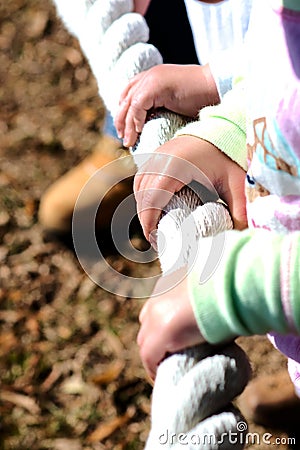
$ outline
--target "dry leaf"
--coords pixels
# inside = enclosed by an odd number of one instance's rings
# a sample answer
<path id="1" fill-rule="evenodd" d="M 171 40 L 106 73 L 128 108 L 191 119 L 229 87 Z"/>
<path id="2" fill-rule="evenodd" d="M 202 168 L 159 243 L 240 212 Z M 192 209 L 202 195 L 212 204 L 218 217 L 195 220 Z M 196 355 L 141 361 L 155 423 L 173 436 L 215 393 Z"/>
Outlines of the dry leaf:
<path id="1" fill-rule="evenodd" d="M 40 414 L 40 409 L 34 399 L 22 394 L 17 394 L 13 392 L 7 391 L 0 391 L 0 398 L 2 401 L 6 401 L 14 404 L 27 410 L 32 414 L 36 415 Z"/>
<path id="2" fill-rule="evenodd" d="M 99 373 L 95 374 L 91 377 L 91 381 L 94 383 L 99 385 L 104 384 L 108 384 L 116 380 L 119 376 L 123 369 L 125 365 L 125 361 L 117 360 L 109 365 L 106 369 Z"/>
<path id="3" fill-rule="evenodd" d="M 89 435 L 88 440 L 89 443 L 99 442 L 107 438 L 119 428 L 123 426 L 134 416 L 135 412 L 135 407 L 130 406 L 124 415 L 116 417 L 101 424 L 94 432 Z"/>

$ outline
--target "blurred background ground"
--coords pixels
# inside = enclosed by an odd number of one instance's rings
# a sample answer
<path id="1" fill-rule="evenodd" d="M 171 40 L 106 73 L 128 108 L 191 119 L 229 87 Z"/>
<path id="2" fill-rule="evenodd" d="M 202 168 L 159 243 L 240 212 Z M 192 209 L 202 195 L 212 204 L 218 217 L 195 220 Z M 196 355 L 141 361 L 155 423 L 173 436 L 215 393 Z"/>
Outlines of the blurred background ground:
<path id="1" fill-rule="evenodd" d="M 137 317 L 141 304 L 140 300 L 115 296 L 95 285 L 83 271 L 72 249 L 65 242 L 46 236 L 37 221 L 37 212 L 40 198 L 45 189 L 64 172 L 87 155 L 98 142 L 104 116 L 103 105 L 97 94 L 96 84 L 77 43 L 56 18 L 54 9 L 49 0 L 0 0 L 0 324 L 0 449 L 65 450 L 142 449 L 149 429 L 149 419 L 151 388 L 144 377 L 135 340 L 138 327 Z M 251 358 L 254 374 L 276 372 L 285 365 L 283 358 L 273 349 L 264 337 L 239 340 Z M 147 276 L 158 268 L 157 264 L 131 265 L 115 253 L 107 251 L 107 259 L 120 271 L 132 276 Z M 283 439 L 280 445 L 273 444 L 272 448 L 287 449 L 287 433 L 277 430 L 267 430 L 250 423 L 250 431 L 262 434 L 267 431 Z M 261 444 L 250 447 L 257 449 L 270 448 Z M 137 237 L 137 244 L 143 245 L 142 237 Z"/>

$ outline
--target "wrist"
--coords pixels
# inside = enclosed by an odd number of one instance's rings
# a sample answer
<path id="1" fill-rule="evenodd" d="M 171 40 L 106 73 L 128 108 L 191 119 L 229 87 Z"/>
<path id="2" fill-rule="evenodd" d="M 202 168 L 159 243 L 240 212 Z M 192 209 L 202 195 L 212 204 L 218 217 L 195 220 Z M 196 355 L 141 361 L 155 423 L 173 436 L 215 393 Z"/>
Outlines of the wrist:
<path id="1" fill-rule="evenodd" d="M 220 98 L 216 83 L 211 71 L 209 64 L 205 64 L 207 65 L 202 66 L 202 73 L 204 81 L 206 88 L 205 90 L 206 94 L 206 98 L 203 106 L 210 105 L 215 105 L 219 103 L 220 102 Z"/>

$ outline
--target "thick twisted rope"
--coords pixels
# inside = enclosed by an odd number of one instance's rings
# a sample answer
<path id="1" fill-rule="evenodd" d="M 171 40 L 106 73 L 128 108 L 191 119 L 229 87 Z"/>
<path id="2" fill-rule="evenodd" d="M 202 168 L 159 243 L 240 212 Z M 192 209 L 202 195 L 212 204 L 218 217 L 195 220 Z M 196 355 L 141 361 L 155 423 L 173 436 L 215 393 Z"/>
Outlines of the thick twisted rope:
<path id="1" fill-rule="evenodd" d="M 185 448 L 210 450 L 222 448 L 227 449 L 232 448 L 239 449 L 244 447 L 239 428 L 240 414 L 231 404 L 232 400 L 241 393 L 249 379 L 250 369 L 248 361 L 243 351 L 235 343 L 219 349 L 208 344 L 203 344 L 168 357 L 159 366 L 153 391 L 152 406 L 152 425 L 146 446 L 146 450 L 157 450 L 160 446 L 176 450 L 183 447 L 180 439 L 184 439 Z M 99 93 L 108 109 L 114 117 L 117 110 L 119 96 L 129 79 L 136 74 L 162 62 L 162 57 L 155 47 L 147 43 L 149 38 L 148 28 L 144 19 L 141 15 L 133 13 L 133 0 L 54 0 L 59 14 L 68 28 L 78 39 L 98 83 Z M 165 214 L 159 222 L 158 250 L 163 273 L 174 269 L 174 263 L 170 270 L 169 263 L 175 259 L 169 251 L 173 251 L 179 241 L 179 234 L 183 243 L 178 250 L 176 268 L 189 263 L 190 255 L 201 237 L 214 235 L 233 226 L 230 217 L 223 205 L 214 201 L 203 203 L 199 195 L 192 189 L 185 187 L 182 191 L 173 197 L 165 210 Z M 147 122 L 133 151 L 133 156 L 138 165 L 145 161 L 139 155 L 148 155 L 165 142 L 173 137 L 176 131 L 186 123 L 186 119 L 172 113 L 164 111 Z M 240 435 L 240 439 L 231 439 L 236 431 Z"/>

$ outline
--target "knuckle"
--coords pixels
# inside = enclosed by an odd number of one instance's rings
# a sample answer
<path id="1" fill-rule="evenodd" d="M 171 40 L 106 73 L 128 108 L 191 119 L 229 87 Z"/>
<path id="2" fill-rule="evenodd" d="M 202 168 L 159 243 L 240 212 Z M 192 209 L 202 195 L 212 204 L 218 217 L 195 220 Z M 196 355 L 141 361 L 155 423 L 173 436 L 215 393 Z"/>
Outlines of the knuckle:
<path id="1" fill-rule="evenodd" d="M 137 111 L 139 111 L 142 105 L 144 104 L 145 100 L 145 95 L 140 93 L 137 93 L 133 98 L 131 104 L 131 109 L 136 115 Z"/>

